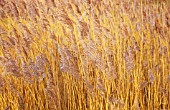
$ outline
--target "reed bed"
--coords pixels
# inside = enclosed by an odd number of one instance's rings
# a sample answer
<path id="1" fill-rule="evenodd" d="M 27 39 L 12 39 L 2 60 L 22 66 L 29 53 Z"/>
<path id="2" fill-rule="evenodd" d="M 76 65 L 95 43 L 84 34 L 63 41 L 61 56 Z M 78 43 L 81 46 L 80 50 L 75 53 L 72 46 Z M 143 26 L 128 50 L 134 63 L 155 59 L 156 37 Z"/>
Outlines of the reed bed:
<path id="1" fill-rule="evenodd" d="M 80 0 L 0 0 L 0 110 L 89 110 L 170 110 L 170 30 L 170 5 L 168 0 Z"/>

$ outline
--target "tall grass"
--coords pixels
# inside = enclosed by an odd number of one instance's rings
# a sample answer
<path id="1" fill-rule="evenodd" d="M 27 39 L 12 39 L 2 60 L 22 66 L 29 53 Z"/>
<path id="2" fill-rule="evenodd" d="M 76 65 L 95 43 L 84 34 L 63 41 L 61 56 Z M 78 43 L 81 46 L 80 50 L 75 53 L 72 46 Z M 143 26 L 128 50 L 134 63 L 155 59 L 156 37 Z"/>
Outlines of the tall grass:
<path id="1" fill-rule="evenodd" d="M 0 90 L 0 110 L 87 110 L 166 110 L 170 109 L 170 58 L 170 9 L 169 1 L 139 0 L 67 0 L 5 0 L 0 1 Z"/>

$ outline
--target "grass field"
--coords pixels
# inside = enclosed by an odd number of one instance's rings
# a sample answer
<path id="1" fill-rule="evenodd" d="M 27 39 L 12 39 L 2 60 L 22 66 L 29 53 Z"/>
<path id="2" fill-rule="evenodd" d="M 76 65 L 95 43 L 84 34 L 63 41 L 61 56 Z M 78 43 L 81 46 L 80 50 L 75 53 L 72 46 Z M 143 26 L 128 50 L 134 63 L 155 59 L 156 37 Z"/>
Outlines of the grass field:
<path id="1" fill-rule="evenodd" d="M 0 0 L 0 110 L 169 110 L 170 108 L 170 19 L 170 0 Z"/>

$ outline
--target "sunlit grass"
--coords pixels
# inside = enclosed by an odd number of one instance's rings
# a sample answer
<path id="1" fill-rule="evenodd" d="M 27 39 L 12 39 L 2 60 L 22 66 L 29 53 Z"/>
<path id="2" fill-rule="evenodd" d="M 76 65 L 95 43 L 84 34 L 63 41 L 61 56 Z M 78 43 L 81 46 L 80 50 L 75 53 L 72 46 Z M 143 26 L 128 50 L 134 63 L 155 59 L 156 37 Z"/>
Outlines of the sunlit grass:
<path id="1" fill-rule="evenodd" d="M 34 110 L 38 109 L 43 110 L 116 110 L 150 110 L 154 109 L 163 110 L 170 109 L 170 76 L 169 72 L 170 68 L 169 64 L 170 62 L 170 40 L 170 18 L 169 5 L 168 1 L 149 1 L 141 0 L 141 2 L 136 0 L 123 1 L 115 0 L 104 0 L 100 1 L 94 0 L 88 1 L 81 1 L 77 2 L 73 0 L 53 1 L 29 1 L 10 1 L 5 5 L 1 5 L 1 7 L 0 28 L 0 110 Z M 14 9 L 9 12 L 9 8 Z"/>

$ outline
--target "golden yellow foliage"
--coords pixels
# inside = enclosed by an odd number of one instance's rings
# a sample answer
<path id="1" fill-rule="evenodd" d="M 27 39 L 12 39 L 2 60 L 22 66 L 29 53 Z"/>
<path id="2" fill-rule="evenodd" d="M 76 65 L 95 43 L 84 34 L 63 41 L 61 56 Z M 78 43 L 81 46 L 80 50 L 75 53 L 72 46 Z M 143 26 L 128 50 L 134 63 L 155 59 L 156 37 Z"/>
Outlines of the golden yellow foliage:
<path id="1" fill-rule="evenodd" d="M 162 110 L 166 110 L 170 109 L 170 34 L 170 7 L 168 0 L 92 0 L 1 0 L 0 3 L 0 110 L 90 110 Z"/>

